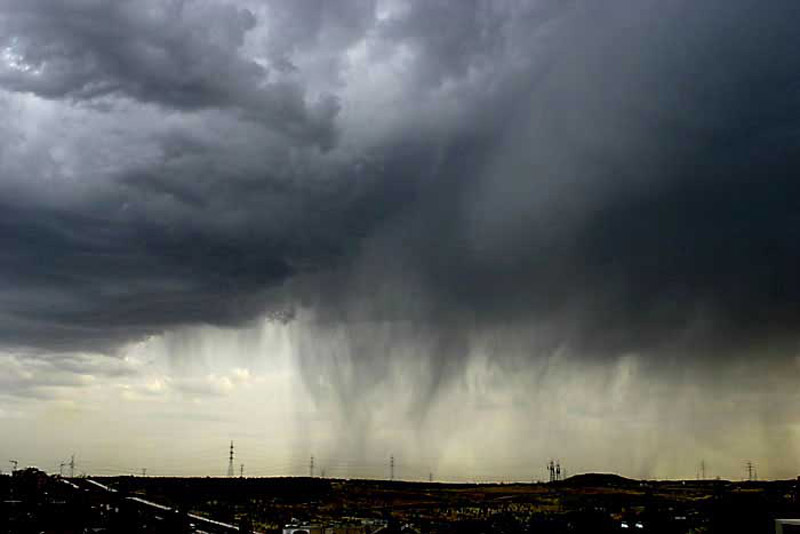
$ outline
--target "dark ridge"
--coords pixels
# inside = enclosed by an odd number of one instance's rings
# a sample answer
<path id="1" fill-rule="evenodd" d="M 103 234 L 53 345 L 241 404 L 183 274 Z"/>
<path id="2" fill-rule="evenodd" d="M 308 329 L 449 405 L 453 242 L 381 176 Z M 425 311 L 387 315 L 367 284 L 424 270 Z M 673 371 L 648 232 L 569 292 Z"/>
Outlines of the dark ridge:
<path id="1" fill-rule="evenodd" d="M 640 482 L 632 479 L 626 478 L 616 474 L 608 473 L 586 473 L 572 476 L 561 482 L 564 485 L 583 487 L 613 487 L 638 486 Z"/>

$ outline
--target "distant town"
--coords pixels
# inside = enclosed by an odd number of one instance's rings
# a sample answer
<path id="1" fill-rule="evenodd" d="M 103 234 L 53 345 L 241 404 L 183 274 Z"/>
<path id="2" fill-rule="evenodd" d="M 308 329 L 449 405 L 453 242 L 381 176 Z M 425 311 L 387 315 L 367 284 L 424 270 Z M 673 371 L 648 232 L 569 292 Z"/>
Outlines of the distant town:
<path id="1" fill-rule="evenodd" d="M 347 534 L 615 533 L 622 532 L 677 534 L 735 532 L 788 534 L 800 531 L 800 479 L 777 481 L 746 481 L 704 480 L 658 481 L 634 480 L 611 474 L 584 474 L 538 483 L 479 484 L 331 479 L 315 477 L 274 478 L 222 477 L 185 478 L 142 476 L 95 477 L 50 475 L 31 466 L 0 477 L 0 534 L 110 533 L 185 534 L 261 533 L 266 534 Z"/>

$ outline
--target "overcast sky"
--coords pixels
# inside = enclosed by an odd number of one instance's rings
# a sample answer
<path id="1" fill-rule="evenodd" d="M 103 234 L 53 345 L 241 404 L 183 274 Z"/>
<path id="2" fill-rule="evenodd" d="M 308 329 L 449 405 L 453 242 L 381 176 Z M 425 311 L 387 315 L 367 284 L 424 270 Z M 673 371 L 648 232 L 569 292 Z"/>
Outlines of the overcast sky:
<path id="1" fill-rule="evenodd" d="M 611 471 L 634 477 L 694 477 L 703 459 L 709 475 L 742 478 L 746 460 L 755 462 L 762 477 L 794 477 L 800 470 L 800 137 L 799 6 L 795 0 L 335 0 L 0 0 L 0 456 L 53 471 L 74 452 L 81 472 L 224 475 L 230 439 L 248 475 L 305 474 L 310 455 L 329 476 L 387 477 L 389 456 L 396 456 L 399 477 L 482 480 L 545 478 L 545 462 L 558 457 L 570 472 Z"/>

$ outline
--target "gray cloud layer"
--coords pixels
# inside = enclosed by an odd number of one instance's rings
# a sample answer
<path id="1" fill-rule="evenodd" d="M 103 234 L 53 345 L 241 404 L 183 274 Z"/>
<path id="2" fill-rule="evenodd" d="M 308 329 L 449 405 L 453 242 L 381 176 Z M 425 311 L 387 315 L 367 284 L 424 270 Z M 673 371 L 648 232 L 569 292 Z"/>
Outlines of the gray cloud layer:
<path id="1" fill-rule="evenodd" d="M 54 2 L 47 0 L 25 2 L 3 1 L 2 44 L 23 68 L 6 68 L 0 77 L 0 83 L 9 90 L 32 93 L 45 98 L 84 101 L 111 94 L 125 96 L 141 102 L 159 104 L 169 109 L 185 110 L 209 108 L 232 108 L 240 110 L 246 117 L 269 122 L 271 126 L 294 133 L 300 141 L 331 143 L 332 121 L 337 111 L 336 100 L 329 98 L 310 104 L 305 101 L 302 88 L 284 81 L 270 81 L 269 68 L 240 53 L 247 32 L 254 28 L 257 20 L 251 11 L 225 3 L 176 1 Z"/>
<path id="2" fill-rule="evenodd" d="M 500 352 L 528 354 L 565 348 L 584 356 L 635 353 L 688 357 L 794 355 L 800 303 L 797 168 L 798 78 L 792 59 L 799 44 L 794 2 L 776 0 L 603 2 L 327 2 L 67 1 L 0 1 L 1 82 L 7 124 L 1 128 L 0 242 L 0 340 L 7 345 L 52 349 L 107 348 L 184 323 L 240 324 L 268 310 L 312 309 L 323 341 L 332 324 L 349 329 L 348 353 L 371 376 L 385 372 L 378 355 L 406 341 L 423 350 L 432 368 L 432 391 L 477 343 Z M 325 360 L 326 348 L 307 348 L 307 362 Z"/>

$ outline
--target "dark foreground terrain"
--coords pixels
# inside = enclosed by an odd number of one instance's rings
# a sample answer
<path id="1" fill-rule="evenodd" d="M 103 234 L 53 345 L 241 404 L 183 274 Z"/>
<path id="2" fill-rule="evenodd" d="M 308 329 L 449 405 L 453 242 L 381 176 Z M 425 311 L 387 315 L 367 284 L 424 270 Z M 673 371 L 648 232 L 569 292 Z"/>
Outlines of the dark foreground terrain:
<path id="1" fill-rule="evenodd" d="M 196 533 L 251 532 L 295 534 L 460 533 L 676 533 L 773 533 L 776 518 L 800 518 L 800 491 L 797 480 L 762 482 L 695 481 L 636 481 L 612 475 L 580 475 L 550 484 L 488 484 L 476 485 L 298 478 L 187 478 L 119 477 L 60 478 L 29 468 L 0 478 L 0 533 L 86 533 L 91 532 L 148 533 Z"/>

